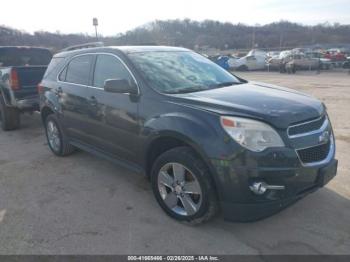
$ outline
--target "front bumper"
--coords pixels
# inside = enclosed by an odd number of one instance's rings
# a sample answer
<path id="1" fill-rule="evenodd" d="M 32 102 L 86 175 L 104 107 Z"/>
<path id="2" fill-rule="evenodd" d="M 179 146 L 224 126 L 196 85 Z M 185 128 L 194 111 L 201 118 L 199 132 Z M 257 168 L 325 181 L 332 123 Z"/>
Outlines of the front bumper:
<path id="1" fill-rule="evenodd" d="M 221 205 L 225 220 L 245 222 L 258 220 L 270 216 L 287 207 L 308 194 L 313 192 L 327 184 L 336 174 L 338 162 L 334 157 L 328 162 L 318 166 L 306 167 L 301 165 L 287 168 L 282 166 L 274 168 L 252 168 L 246 167 L 236 168 L 232 163 L 225 165 L 216 163 L 216 170 L 220 173 L 219 177 L 221 181 L 219 186 Z M 263 195 L 255 195 L 249 188 L 253 181 L 263 181 L 271 185 L 282 185 L 286 188 L 283 190 L 267 190 Z"/>
<path id="2" fill-rule="evenodd" d="M 338 162 L 335 158 L 335 142 L 331 125 L 327 115 L 323 115 L 316 119 L 298 124 L 289 126 L 287 130 L 277 130 L 285 143 L 285 147 L 268 148 L 261 152 L 253 152 L 242 147 L 229 137 L 224 139 L 220 145 L 207 151 L 211 163 L 210 167 L 214 178 L 218 195 L 225 218 L 229 220 L 240 221 L 254 221 L 269 216 L 290 205 L 299 199 L 325 185 L 336 175 Z"/>
<path id="3" fill-rule="evenodd" d="M 319 170 L 317 178 L 311 186 L 302 190 L 293 196 L 288 198 L 276 200 L 258 202 L 256 203 L 243 203 L 245 204 L 236 203 L 222 202 L 221 205 L 226 220 L 245 222 L 254 221 L 268 217 L 280 211 L 294 203 L 305 196 L 313 192 L 327 184 L 336 174 L 338 161 L 334 158 L 328 165 Z M 322 170 L 324 172 L 319 172 Z"/>

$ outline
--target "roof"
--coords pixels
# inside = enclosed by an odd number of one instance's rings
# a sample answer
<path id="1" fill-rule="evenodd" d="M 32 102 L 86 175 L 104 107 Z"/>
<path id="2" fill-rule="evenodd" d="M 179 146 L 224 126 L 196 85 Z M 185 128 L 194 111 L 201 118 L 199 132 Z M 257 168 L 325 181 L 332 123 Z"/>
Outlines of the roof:
<path id="1" fill-rule="evenodd" d="M 165 46 L 110 46 L 110 48 L 117 49 L 125 53 L 129 53 L 146 52 L 165 52 L 174 51 L 172 52 L 181 51 L 188 51 L 188 49 L 179 47 Z"/>
<path id="2" fill-rule="evenodd" d="M 70 51 L 64 51 L 59 53 L 55 55 L 56 57 L 61 56 L 63 56 L 75 54 L 81 54 L 89 52 L 96 52 L 101 51 L 105 52 L 108 51 L 117 50 L 126 54 L 142 52 L 172 52 L 189 51 L 188 49 L 179 47 L 163 46 L 103 46 L 105 47 L 87 48 Z"/>

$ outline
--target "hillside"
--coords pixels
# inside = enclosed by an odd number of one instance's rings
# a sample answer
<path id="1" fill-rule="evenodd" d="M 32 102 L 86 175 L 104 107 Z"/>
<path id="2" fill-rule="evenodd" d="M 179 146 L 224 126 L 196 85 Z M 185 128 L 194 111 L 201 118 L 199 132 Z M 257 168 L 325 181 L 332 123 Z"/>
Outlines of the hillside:
<path id="1" fill-rule="evenodd" d="M 249 26 L 242 24 L 235 24 L 218 22 L 209 20 L 201 22 L 186 20 L 170 20 L 166 21 L 156 21 L 137 28 L 128 32 L 111 37 L 100 37 L 102 41 L 109 45 L 126 45 L 149 44 L 157 44 L 182 46 L 194 49 L 195 48 L 238 49 L 248 49 L 254 46 L 261 48 L 272 49 L 281 47 L 285 48 L 309 45 L 323 45 L 336 46 L 340 44 L 350 44 L 350 25 L 330 24 L 324 24 L 313 26 L 309 26 L 283 21 L 265 25 Z M 65 34 L 44 32 L 42 31 L 31 34 L 0 25 L 0 45 L 30 45 L 50 47 L 56 51 L 68 46 L 97 40 L 93 37 L 82 34 Z"/>

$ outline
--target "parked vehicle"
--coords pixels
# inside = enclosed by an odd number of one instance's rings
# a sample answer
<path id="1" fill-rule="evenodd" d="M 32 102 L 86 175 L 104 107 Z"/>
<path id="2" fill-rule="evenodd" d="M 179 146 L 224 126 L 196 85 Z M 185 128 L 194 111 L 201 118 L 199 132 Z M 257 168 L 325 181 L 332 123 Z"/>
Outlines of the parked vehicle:
<path id="1" fill-rule="evenodd" d="M 274 58 L 270 59 L 267 61 L 267 65 L 269 69 L 279 69 L 281 73 L 286 71 L 286 64 L 287 66 L 287 63 L 289 68 L 292 64 L 294 69 L 293 71 L 298 70 L 310 70 L 319 69 L 321 65 L 321 63 L 320 59 L 311 58 L 302 53 L 284 53 L 285 56 L 281 56 L 278 58 Z"/>
<path id="2" fill-rule="evenodd" d="M 288 62 L 292 61 L 295 65 L 297 69 L 307 69 L 305 70 L 319 69 L 320 67 L 320 63 L 321 63 L 319 59 L 314 59 L 309 57 L 304 54 L 295 54 L 291 57 L 289 58 L 292 60 L 288 61 Z M 286 59 L 288 59 L 287 57 Z"/>
<path id="3" fill-rule="evenodd" d="M 285 50 L 281 52 L 280 52 L 278 56 L 268 57 L 267 57 L 266 61 L 266 65 L 269 71 L 270 70 L 278 70 L 282 68 L 280 67 L 284 67 L 285 62 L 284 61 L 285 58 L 291 56 L 293 53 L 289 50 Z"/>
<path id="4" fill-rule="evenodd" d="M 343 53 L 338 49 L 331 49 L 327 50 L 327 51 L 325 55 L 325 58 L 327 58 L 333 61 L 334 62 L 342 62 L 346 60 L 346 57 L 344 53 Z"/>
<path id="5" fill-rule="evenodd" d="M 279 57 L 281 52 L 279 51 L 272 51 L 268 52 L 266 56 L 268 60 L 269 59 Z"/>
<path id="6" fill-rule="evenodd" d="M 228 61 L 230 68 L 231 69 L 239 71 L 244 71 L 261 70 L 265 69 L 266 65 L 266 52 L 265 52 L 258 50 L 251 50 L 247 55 L 238 59 L 232 59 Z"/>
<path id="7" fill-rule="evenodd" d="M 349 69 L 348 72 L 350 75 L 350 57 L 348 57 L 347 62 L 346 60 L 343 64 L 343 68 L 345 69 Z"/>
<path id="8" fill-rule="evenodd" d="M 217 55 L 213 56 L 207 57 L 208 58 L 212 61 L 220 66 L 225 69 L 228 70 L 230 69 L 230 64 L 235 60 L 239 59 L 239 58 L 233 55 Z"/>
<path id="9" fill-rule="evenodd" d="M 229 70 L 230 67 L 228 62 L 230 59 L 230 57 L 228 56 L 220 56 L 216 58 L 214 62 L 223 68 L 227 70 Z"/>
<path id="10" fill-rule="evenodd" d="M 185 48 L 138 46 L 92 48 L 60 53 L 55 55 L 43 80 L 39 86 L 41 114 L 47 135 L 48 145 L 54 154 L 61 156 L 69 155 L 77 148 L 99 155 L 149 176 L 155 197 L 162 209 L 170 216 L 180 221 L 199 223 L 211 219 L 221 207 L 226 219 L 241 221 L 250 221 L 269 216 L 328 183 L 336 175 L 337 165 L 334 136 L 326 108 L 319 100 L 293 90 L 272 85 L 247 81 L 233 75 L 204 57 Z"/>
<path id="11" fill-rule="evenodd" d="M 319 52 L 309 52 L 305 54 L 307 55 L 306 56 L 319 62 L 319 65 L 320 69 L 329 69 L 333 66 L 332 61 L 331 59 L 323 57 L 325 55 Z"/>
<path id="12" fill-rule="evenodd" d="M 3 130 L 10 130 L 17 129 L 20 125 L 20 113 L 25 112 L 31 112 L 39 110 L 39 97 L 37 91 L 37 84 L 41 81 L 47 67 L 51 59 L 52 55 L 48 49 L 28 47 L 0 47 L 0 122 Z"/>

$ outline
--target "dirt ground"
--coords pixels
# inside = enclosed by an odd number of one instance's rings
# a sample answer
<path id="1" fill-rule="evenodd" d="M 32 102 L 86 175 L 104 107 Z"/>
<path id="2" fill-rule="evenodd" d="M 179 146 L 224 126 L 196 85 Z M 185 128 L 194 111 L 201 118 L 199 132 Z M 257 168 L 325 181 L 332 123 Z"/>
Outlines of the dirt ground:
<path id="1" fill-rule="evenodd" d="M 22 129 L 11 132 L 0 132 L 0 254 L 350 254 L 350 158 L 348 151 L 350 144 L 350 76 L 343 72 L 321 72 L 320 76 L 311 72 L 289 75 L 270 72 L 239 73 L 246 79 L 287 86 L 313 95 L 324 101 L 328 108 L 337 140 L 337 157 L 340 161 L 338 175 L 324 188 L 308 196 L 289 208 L 267 219 L 252 223 L 235 223 L 225 222 L 220 216 L 211 222 L 198 227 L 190 227 L 179 223 L 167 217 L 159 207 L 153 197 L 148 181 L 143 177 L 83 152 L 64 158 L 55 157 L 48 149 L 38 114 L 23 117 Z"/>

